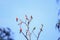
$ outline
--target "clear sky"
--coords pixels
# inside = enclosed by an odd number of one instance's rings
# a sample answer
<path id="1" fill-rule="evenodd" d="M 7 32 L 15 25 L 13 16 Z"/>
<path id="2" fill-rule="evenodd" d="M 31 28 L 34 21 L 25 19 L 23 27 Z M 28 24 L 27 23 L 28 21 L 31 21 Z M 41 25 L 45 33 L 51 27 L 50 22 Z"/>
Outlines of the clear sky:
<path id="1" fill-rule="evenodd" d="M 32 30 L 32 28 L 36 26 L 36 31 L 35 29 L 36 36 L 39 30 L 41 22 L 43 25 L 44 23 L 43 31 L 40 36 L 39 39 L 40 40 L 57 40 L 60 34 L 56 28 L 55 27 L 56 22 L 57 24 L 58 15 L 57 17 L 58 10 L 60 6 L 56 4 L 56 1 L 54 0 L 0 0 L 0 25 L 4 27 L 8 27 L 11 28 L 14 33 L 14 35 L 13 35 L 15 40 L 25 40 L 25 37 L 21 34 L 19 32 L 19 26 L 16 24 L 18 24 L 15 19 L 17 15 L 18 18 L 23 20 L 24 22 L 24 15 L 26 14 L 30 17 L 31 14 L 33 17 L 33 19 L 30 25 L 30 29 Z M 23 27 L 22 25 L 23 31 L 24 33 L 26 30 L 25 24 Z M 33 34 L 32 36 L 32 40 L 36 40 L 36 38 Z"/>

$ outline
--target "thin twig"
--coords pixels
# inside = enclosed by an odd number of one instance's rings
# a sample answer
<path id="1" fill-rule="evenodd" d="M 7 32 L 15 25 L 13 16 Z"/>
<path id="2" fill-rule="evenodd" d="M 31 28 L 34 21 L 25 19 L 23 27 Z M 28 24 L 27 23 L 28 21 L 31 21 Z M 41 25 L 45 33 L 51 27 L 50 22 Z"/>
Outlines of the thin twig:
<path id="1" fill-rule="evenodd" d="M 38 40 L 40 35 L 41 31 L 38 33 L 37 40 Z"/>
<path id="2" fill-rule="evenodd" d="M 37 37 L 37 40 L 39 39 L 40 34 L 43 30 L 42 31 L 43 26 L 43 24 L 41 24 L 42 27 L 41 27 Z"/>
<path id="3" fill-rule="evenodd" d="M 22 33 L 27 40 L 28 40 L 27 36 L 22 32 Z"/>

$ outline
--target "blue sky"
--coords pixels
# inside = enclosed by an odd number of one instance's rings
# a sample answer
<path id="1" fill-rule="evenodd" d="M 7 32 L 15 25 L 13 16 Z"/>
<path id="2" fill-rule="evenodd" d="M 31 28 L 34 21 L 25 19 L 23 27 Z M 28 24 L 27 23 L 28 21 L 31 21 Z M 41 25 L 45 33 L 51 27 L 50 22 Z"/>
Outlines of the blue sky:
<path id="1" fill-rule="evenodd" d="M 60 6 L 58 5 L 57 4 L 55 0 L 0 0 L 0 25 L 4 27 L 7 27 L 11 28 L 14 33 L 14 35 L 13 35 L 15 40 L 25 40 L 25 37 L 21 34 L 19 32 L 19 26 L 16 24 L 18 24 L 15 20 L 16 16 L 24 21 L 24 15 L 27 14 L 29 18 L 32 14 L 33 18 L 33 19 L 30 25 L 30 29 L 32 30 L 32 28 L 36 26 L 35 34 L 36 33 L 37 34 L 39 30 L 40 25 L 41 23 L 44 24 L 43 31 L 40 36 L 39 40 L 57 40 L 57 38 L 58 38 L 60 34 L 57 30 L 56 28 L 55 30 L 55 24 L 57 23 L 58 15 L 57 16 L 58 10 Z M 24 24 L 22 27 L 23 29 L 23 31 L 24 33 L 26 28 Z M 34 35 L 32 35 L 32 40 L 36 40 L 36 39 Z"/>

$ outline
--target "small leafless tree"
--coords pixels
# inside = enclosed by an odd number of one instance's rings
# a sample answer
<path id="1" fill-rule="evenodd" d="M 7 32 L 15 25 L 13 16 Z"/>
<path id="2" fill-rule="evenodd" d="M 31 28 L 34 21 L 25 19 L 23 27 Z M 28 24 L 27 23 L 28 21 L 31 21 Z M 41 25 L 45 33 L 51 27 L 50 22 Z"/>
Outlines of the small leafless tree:
<path id="1" fill-rule="evenodd" d="M 36 36 L 37 40 L 38 40 L 40 35 L 43 30 L 42 31 L 43 25 L 42 23 L 40 29 L 40 30 L 37 35 L 34 33 L 34 31 L 36 28 L 35 26 L 32 31 L 31 33 L 29 29 L 30 28 L 29 25 L 33 18 L 31 15 L 29 19 L 26 14 L 25 17 L 26 21 L 25 22 L 20 19 L 19 23 L 18 24 L 20 27 L 20 33 L 22 33 L 27 40 L 31 40 L 31 35 L 32 33 Z M 24 24 L 25 24 L 27 28 L 26 30 L 26 34 L 24 34 L 23 30 L 22 32 L 22 28 L 21 25 Z M 16 21 L 17 23 L 19 19 L 17 18 L 19 17 L 16 17 Z"/>

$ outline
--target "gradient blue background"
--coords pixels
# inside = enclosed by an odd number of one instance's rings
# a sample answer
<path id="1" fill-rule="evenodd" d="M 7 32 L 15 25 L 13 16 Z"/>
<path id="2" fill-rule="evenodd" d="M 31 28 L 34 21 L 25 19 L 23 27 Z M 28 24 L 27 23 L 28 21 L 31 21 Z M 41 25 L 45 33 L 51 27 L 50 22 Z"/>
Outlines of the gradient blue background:
<path id="1" fill-rule="evenodd" d="M 33 27 L 36 27 L 36 30 L 34 31 L 36 34 L 36 36 L 38 32 L 39 30 L 41 22 L 43 25 L 44 23 L 43 31 L 40 36 L 39 39 L 40 40 L 57 40 L 58 38 L 59 36 L 60 38 L 60 33 L 58 31 L 55 27 L 56 22 L 57 23 L 58 16 L 57 13 L 58 15 L 58 10 L 60 6 L 58 6 L 60 5 L 56 3 L 56 0 L 0 0 L 0 26 L 7 27 L 11 28 L 13 32 L 14 32 L 13 37 L 15 40 L 26 40 L 24 36 L 23 35 L 19 33 L 19 26 L 16 24 L 18 24 L 15 19 L 17 15 L 18 18 L 23 20 L 24 22 L 24 15 L 27 14 L 29 18 L 32 14 L 33 18 L 33 19 L 30 25 L 30 29 L 31 31 Z M 23 29 L 24 34 L 26 30 L 26 26 L 24 24 L 22 27 Z M 35 38 L 34 34 L 32 34 L 32 40 L 36 40 L 36 37 Z"/>

